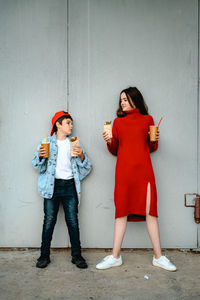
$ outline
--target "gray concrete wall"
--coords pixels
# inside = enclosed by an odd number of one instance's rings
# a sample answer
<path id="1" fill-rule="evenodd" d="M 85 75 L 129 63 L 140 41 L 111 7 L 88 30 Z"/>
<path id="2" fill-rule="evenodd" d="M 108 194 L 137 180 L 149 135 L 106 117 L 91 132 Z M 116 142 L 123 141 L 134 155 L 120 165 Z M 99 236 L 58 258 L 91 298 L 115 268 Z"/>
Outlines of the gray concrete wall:
<path id="1" fill-rule="evenodd" d="M 1 168 L 0 172 L 1 192 L 1 199 L 0 222 L 1 234 L 0 243 L 1 247 L 39 246 L 40 242 L 43 213 L 43 201 L 37 192 L 37 175 L 31 164 L 33 154 L 40 139 L 50 132 L 52 115 L 55 111 L 67 108 L 67 37 L 66 33 L 67 23 L 67 4 L 65 0 L 56 1 L 52 0 L 29 0 L 1 0 L 0 5 L 0 42 L 1 46 L 0 55 L 0 99 L 1 103 L 0 118 L 0 134 Z M 63 222 L 59 218 L 56 237 L 57 245 L 64 240 L 66 232 L 59 233 L 63 228 Z"/>
<path id="2" fill-rule="evenodd" d="M 200 154 L 199 156 L 200 150 L 200 123 L 199 119 L 200 113 L 200 90 L 199 86 L 200 82 L 200 45 L 200 18 L 198 18 L 198 23 L 199 21 L 198 28 L 198 37 L 199 35 L 198 44 L 198 66 L 197 64 L 198 70 L 198 79 L 197 83 L 198 91 L 198 97 L 197 101 L 198 105 L 197 116 L 197 121 L 198 139 L 198 167 L 197 184 L 197 191 L 199 195 L 200 193 Z M 198 234 L 197 233 L 198 244 L 198 248 L 200 248 L 200 226 L 198 223 L 198 230 L 197 228 Z M 200 1 L 198 1 L 198 13 L 200 17 Z"/>
<path id="3" fill-rule="evenodd" d="M 161 128 L 161 140 L 159 150 L 152 154 L 152 158 L 157 181 L 159 218 L 162 246 L 167 247 L 197 247 L 197 226 L 193 220 L 193 209 L 184 207 L 184 193 L 197 191 L 197 81 L 198 75 L 197 68 L 198 46 L 198 20 L 197 1 L 160 1 L 152 0 L 134 1 L 130 0 L 122 1 L 118 0 L 98 1 L 71 1 L 70 10 L 70 109 L 76 116 L 77 121 L 81 126 L 78 132 L 85 142 L 94 165 L 94 171 L 92 175 L 84 185 L 84 197 L 80 213 L 84 246 L 97 247 L 112 247 L 114 209 L 113 198 L 115 158 L 108 153 L 101 135 L 104 121 L 114 119 L 120 90 L 131 85 L 137 86 L 142 92 L 156 123 L 163 114 L 164 119 Z M 142 224 L 129 224 L 123 247 L 151 247 L 144 223 Z"/>
<path id="4" fill-rule="evenodd" d="M 107 151 L 101 135 L 104 121 L 114 119 L 120 90 L 133 84 L 140 89 L 157 123 L 162 114 L 164 118 L 161 127 L 161 140 L 159 150 L 152 155 L 158 191 L 159 220 L 163 247 L 182 247 L 195 248 L 197 244 L 197 226 L 193 221 L 193 209 L 184 208 L 183 201 L 184 193 L 197 191 L 197 108 L 198 92 L 197 88 L 198 76 L 198 23 L 197 0 L 190 1 L 182 0 L 169 1 L 147 0 L 100 0 L 69 0 L 69 32 L 67 32 L 67 0 L 49 1 L 1 0 L 0 5 L 0 40 L 1 45 L 0 58 L 1 66 L 0 75 L 1 89 L 0 93 L 1 109 L 0 115 L 1 153 L 1 201 L 0 226 L 2 230 L 0 239 L 1 247 L 39 246 L 42 223 L 42 199 L 38 196 L 36 187 L 37 176 L 31 165 L 31 161 L 34 150 L 41 137 L 50 131 L 50 118 L 55 110 L 66 109 L 68 101 L 70 111 L 75 119 L 74 134 L 79 136 L 93 162 L 93 171 L 83 184 L 83 193 L 80 215 L 82 247 L 112 247 L 114 212 L 113 198 L 115 159 Z M 129 224 L 123 247 L 151 247 L 144 223 Z M 62 247 L 69 244 L 62 211 L 61 209 L 52 246 Z M 67 82 L 69 82 L 69 96 L 67 100 Z M 67 37 L 69 44 L 69 53 L 67 53 Z"/>

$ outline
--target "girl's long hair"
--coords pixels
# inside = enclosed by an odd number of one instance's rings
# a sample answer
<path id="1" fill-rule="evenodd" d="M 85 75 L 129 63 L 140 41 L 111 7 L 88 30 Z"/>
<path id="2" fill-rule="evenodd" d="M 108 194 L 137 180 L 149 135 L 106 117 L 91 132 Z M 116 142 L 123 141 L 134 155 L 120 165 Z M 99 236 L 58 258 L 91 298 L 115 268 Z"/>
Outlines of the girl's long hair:
<path id="1" fill-rule="evenodd" d="M 118 117 L 122 117 L 126 115 L 126 112 L 123 112 L 121 105 L 121 94 L 124 92 L 126 95 L 129 103 L 132 107 L 131 99 L 138 110 L 139 108 L 140 113 L 144 115 L 148 115 L 148 107 L 144 100 L 144 99 L 140 91 L 135 87 L 129 87 L 129 88 L 122 90 L 120 94 L 119 101 L 119 106 L 116 113 Z"/>

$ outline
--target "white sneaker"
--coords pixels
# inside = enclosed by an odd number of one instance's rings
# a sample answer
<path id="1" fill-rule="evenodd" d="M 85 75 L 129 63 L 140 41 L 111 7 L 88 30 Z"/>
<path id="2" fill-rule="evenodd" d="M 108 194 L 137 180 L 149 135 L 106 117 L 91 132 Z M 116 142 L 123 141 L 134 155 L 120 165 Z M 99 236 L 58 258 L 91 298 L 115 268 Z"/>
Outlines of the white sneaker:
<path id="1" fill-rule="evenodd" d="M 153 255 L 153 259 L 152 263 L 153 265 L 164 269 L 170 271 L 176 271 L 176 269 L 177 269 L 175 265 L 171 263 L 169 259 L 168 260 L 166 256 L 162 256 L 158 259 L 156 259 Z"/>
<path id="2" fill-rule="evenodd" d="M 121 256 L 118 258 L 116 258 L 112 255 L 108 255 L 110 256 L 106 256 L 101 262 L 96 265 L 97 270 L 98 269 L 102 269 L 101 270 L 122 265 L 122 260 Z"/>

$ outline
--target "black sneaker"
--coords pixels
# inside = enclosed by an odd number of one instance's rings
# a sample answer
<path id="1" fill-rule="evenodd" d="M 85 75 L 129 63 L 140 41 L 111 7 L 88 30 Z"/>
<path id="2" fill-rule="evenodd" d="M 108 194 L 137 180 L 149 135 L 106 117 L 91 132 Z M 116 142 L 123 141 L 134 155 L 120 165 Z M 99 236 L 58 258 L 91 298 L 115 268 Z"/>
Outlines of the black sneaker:
<path id="1" fill-rule="evenodd" d="M 80 255 L 74 255 L 76 256 L 72 256 L 72 259 L 71 261 L 74 265 L 75 263 L 78 268 L 82 268 L 83 269 L 88 267 L 88 266 L 84 258 Z"/>
<path id="2" fill-rule="evenodd" d="M 47 265 L 52 261 L 50 261 L 50 257 L 48 256 L 43 256 L 41 255 L 38 259 L 36 265 L 36 267 L 40 268 L 44 268 L 48 266 Z"/>

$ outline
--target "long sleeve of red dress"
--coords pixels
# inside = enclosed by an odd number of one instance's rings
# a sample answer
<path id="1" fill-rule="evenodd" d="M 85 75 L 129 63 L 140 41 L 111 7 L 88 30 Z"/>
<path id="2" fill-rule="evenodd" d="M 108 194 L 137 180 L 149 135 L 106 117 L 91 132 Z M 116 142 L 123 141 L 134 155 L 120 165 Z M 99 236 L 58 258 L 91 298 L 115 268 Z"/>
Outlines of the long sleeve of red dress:
<path id="1" fill-rule="evenodd" d="M 110 153 L 116 156 L 117 155 L 118 147 L 119 142 L 118 139 L 117 129 L 115 125 L 115 121 L 114 121 L 112 129 L 112 135 L 111 144 L 107 144 L 107 147 Z"/>
<path id="2" fill-rule="evenodd" d="M 158 146 L 158 142 L 151 142 L 149 137 L 148 140 L 150 152 L 153 152 L 157 150 Z M 150 124 L 149 126 L 154 125 L 154 121 L 152 117 L 150 115 L 151 119 Z"/>
<path id="3" fill-rule="evenodd" d="M 138 109 L 135 109 L 128 112 L 124 117 L 116 118 L 114 121 L 112 131 L 113 136 L 110 145 L 107 145 L 109 152 L 117 157 L 115 176 L 115 188 L 114 192 L 115 212 L 115 218 L 126 216 L 128 217 L 128 221 L 144 221 L 146 217 L 146 206 L 147 186 L 150 182 L 151 192 L 150 207 L 149 214 L 153 216 L 157 216 L 157 195 L 155 179 L 150 156 L 150 152 L 157 150 L 158 146 L 158 142 L 154 143 L 150 142 L 149 137 L 149 126 L 155 124 L 151 115 L 142 115 Z"/>

